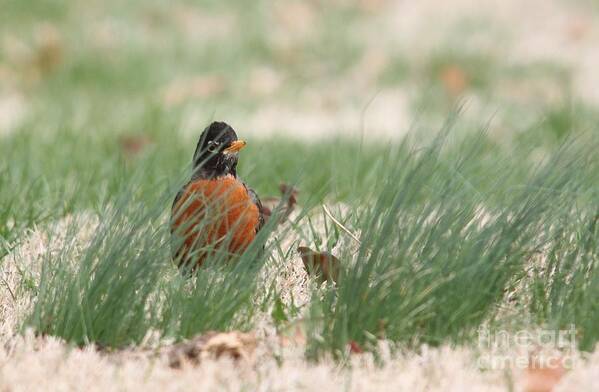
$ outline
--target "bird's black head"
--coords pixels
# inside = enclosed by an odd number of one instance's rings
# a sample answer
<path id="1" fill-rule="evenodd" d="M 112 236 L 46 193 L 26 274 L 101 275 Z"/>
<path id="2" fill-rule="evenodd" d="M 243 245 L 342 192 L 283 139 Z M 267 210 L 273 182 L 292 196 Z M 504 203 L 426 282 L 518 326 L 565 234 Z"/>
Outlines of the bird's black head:
<path id="1" fill-rule="evenodd" d="M 213 122 L 203 132 L 197 145 L 193 158 L 193 178 L 214 178 L 222 176 L 231 175 L 236 176 L 236 170 L 238 159 L 238 152 L 246 145 L 245 141 L 239 140 L 233 128 L 224 122 Z"/>

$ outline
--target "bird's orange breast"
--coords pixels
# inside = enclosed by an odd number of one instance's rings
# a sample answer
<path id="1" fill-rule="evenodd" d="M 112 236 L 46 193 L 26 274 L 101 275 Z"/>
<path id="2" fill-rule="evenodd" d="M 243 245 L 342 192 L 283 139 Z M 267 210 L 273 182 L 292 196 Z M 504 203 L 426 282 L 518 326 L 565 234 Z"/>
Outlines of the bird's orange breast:
<path id="1" fill-rule="evenodd" d="M 245 186 L 233 176 L 227 176 L 222 178 L 207 180 L 198 180 L 189 184 L 173 208 L 173 231 L 176 235 L 183 236 L 183 243 L 179 253 L 185 259 L 190 251 L 210 246 L 219 247 L 226 244 L 230 253 L 240 253 L 254 240 L 259 222 L 259 210 L 251 198 Z M 197 259 L 198 264 L 203 263 L 203 256 Z"/>

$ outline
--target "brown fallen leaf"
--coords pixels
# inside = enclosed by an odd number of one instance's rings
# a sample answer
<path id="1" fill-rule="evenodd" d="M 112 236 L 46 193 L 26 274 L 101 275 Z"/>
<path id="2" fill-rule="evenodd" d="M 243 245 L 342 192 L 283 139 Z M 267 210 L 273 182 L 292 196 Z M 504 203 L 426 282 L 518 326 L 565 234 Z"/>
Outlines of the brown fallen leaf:
<path id="1" fill-rule="evenodd" d="M 124 135 L 119 138 L 119 144 L 124 155 L 128 157 L 136 156 L 141 152 L 147 147 L 153 143 L 153 140 L 149 136 L 145 135 L 141 135 Z"/>
<path id="2" fill-rule="evenodd" d="M 364 351 L 360 344 L 353 340 L 350 340 L 348 344 L 350 354 L 359 354 L 364 353 Z"/>
<path id="3" fill-rule="evenodd" d="M 318 277 L 321 283 L 325 281 L 330 281 L 337 282 L 339 276 L 340 260 L 333 255 L 327 252 L 317 252 L 307 247 L 298 246 L 298 252 L 301 257 L 305 268 L 308 274 Z"/>
<path id="4" fill-rule="evenodd" d="M 439 77 L 444 87 L 448 94 L 455 97 L 461 95 L 465 91 L 469 84 L 468 76 L 462 68 L 455 64 L 453 65 L 449 65 L 443 68 L 440 73 Z"/>
<path id="5" fill-rule="evenodd" d="M 48 73 L 52 71 L 63 62 L 63 39 L 58 29 L 52 24 L 45 23 L 38 26 L 35 32 L 36 46 L 34 57 L 32 61 L 34 66 L 38 68 L 41 73 Z"/>
<path id="6" fill-rule="evenodd" d="M 294 187 L 284 183 L 282 183 L 278 186 L 280 191 L 284 197 L 288 198 L 288 206 L 293 207 L 297 202 L 298 190 Z"/>
<path id="7" fill-rule="evenodd" d="M 186 363 L 193 365 L 199 365 L 203 359 L 217 359 L 223 357 L 228 357 L 237 360 L 249 360 L 255 350 L 257 343 L 255 336 L 250 333 L 243 333 L 238 331 L 226 332 L 221 332 L 211 331 L 194 338 L 189 341 L 174 345 L 170 351 L 169 356 L 169 365 L 173 368 L 180 368 Z"/>
<path id="8" fill-rule="evenodd" d="M 548 364 L 540 364 L 537 360 L 531 359 L 524 376 L 524 386 L 523 390 L 526 392 L 552 392 L 565 374 L 565 369 L 561 360 L 558 360 L 557 363 L 552 366 L 548 366 Z"/>
<path id="9" fill-rule="evenodd" d="M 264 215 L 266 220 L 267 220 L 272 216 L 272 212 L 275 207 L 280 203 L 280 199 L 276 197 L 266 197 L 261 199 L 262 207 L 262 211 Z"/>
<path id="10" fill-rule="evenodd" d="M 588 35 L 591 30 L 592 24 L 588 19 L 584 18 L 576 18 L 568 23 L 566 27 L 566 35 L 569 40 L 574 41 L 579 41 L 583 39 L 588 36 Z"/>
<path id="11" fill-rule="evenodd" d="M 298 190 L 290 185 L 281 182 L 279 189 L 282 195 L 282 198 L 274 197 L 267 197 L 262 200 L 263 213 L 267 221 L 278 208 L 281 208 L 279 224 L 285 219 L 288 218 L 297 203 Z M 286 205 L 281 206 L 281 200 L 286 200 Z"/>

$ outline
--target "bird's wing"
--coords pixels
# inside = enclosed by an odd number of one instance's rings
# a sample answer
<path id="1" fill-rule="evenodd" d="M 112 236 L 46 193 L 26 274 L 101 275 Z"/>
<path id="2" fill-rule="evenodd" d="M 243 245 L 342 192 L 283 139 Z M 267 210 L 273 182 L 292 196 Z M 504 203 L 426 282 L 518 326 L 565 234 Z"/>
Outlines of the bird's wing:
<path id="1" fill-rule="evenodd" d="M 178 260 L 180 253 L 182 249 L 182 243 L 174 237 L 175 233 L 177 229 L 175 222 L 176 222 L 176 213 L 177 215 L 176 207 L 178 203 L 183 195 L 187 185 L 185 185 L 180 189 L 176 195 L 171 208 L 170 228 L 171 238 L 170 246 L 171 248 L 171 255 L 174 261 Z M 178 264 L 181 265 L 179 260 Z"/>
<path id="2" fill-rule="evenodd" d="M 175 215 L 176 213 L 175 209 L 178 203 L 182 197 L 189 183 L 188 183 L 181 188 L 176 195 L 171 208 L 171 234 L 174 230 L 174 228 L 173 224 L 175 220 Z"/>
<path id="3" fill-rule="evenodd" d="M 253 203 L 257 206 L 259 213 L 259 220 L 258 224 L 256 228 L 256 232 L 257 232 L 265 225 L 264 210 L 262 204 L 257 194 L 254 190 L 250 188 L 244 183 L 243 184 L 247 191 Z"/>

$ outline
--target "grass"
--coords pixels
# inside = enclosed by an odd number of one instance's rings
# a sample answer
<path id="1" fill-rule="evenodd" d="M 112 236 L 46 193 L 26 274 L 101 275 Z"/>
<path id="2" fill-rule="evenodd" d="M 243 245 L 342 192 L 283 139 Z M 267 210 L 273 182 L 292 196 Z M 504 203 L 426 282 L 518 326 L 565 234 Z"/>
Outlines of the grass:
<path id="1" fill-rule="evenodd" d="M 534 146 L 506 149 L 491 143 L 485 133 L 462 140 L 449 131 L 423 147 L 407 141 L 395 146 L 358 146 L 345 142 L 305 145 L 279 141 L 252 143 L 242 158 L 241 173 L 262 195 L 274 192 L 279 181 L 288 180 L 301 188 L 299 216 L 292 227 L 313 227 L 305 241 L 314 243 L 322 250 L 336 250 L 344 266 L 338 286 L 314 287 L 308 319 L 310 342 L 306 353 L 314 358 L 328 352 L 343 358 L 350 341 L 370 350 L 376 350 L 376 340 L 383 338 L 410 345 L 470 340 L 479 324 L 494 320 L 508 293 L 518 287 L 518 305 L 532 313 L 538 323 L 559 327 L 575 322 L 579 329 L 582 347 L 590 348 L 598 338 L 591 327 L 594 302 L 584 299 L 594 288 L 598 248 L 596 243 L 597 177 L 596 141 L 583 139 L 570 141 L 538 164 L 528 158 Z M 2 202 L 19 207 L 8 210 L 3 217 L 5 253 L 18 244 L 19 233 L 35 224 L 45 226 L 66 214 L 81 211 L 94 211 L 101 223 L 92 229 L 89 242 L 77 243 L 81 231 L 90 222 L 72 224 L 59 251 L 45 255 L 40 281 L 30 290 L 36 304 L 26 323 L 41 333 L 59 336 L 77 344 L 94 342 L 111 348 L 140 343 L 152 330 L 177 341 L 207 330 L 252 329 L 258 312 L 254 299 L 266 296 L 262 309 L 275 309 L 271 315 L 276 322 L 293 322 L 294 303 L 282 303 L 259 278 L 264 263 L 286 263 L 293 259 L 293 250 L 280 243 L 283 229 L 267 228 L 255 246 L 234 263 L 223 263 L 220 255 L 190 281 L 181 277 L 171 263 L 167 217 L 173 195 L 183 179 L 180 168 L 185 166 L 185 146 L 156 139 L 156 145 L 140 155 L 126 156 L 116 137 L 60 134 L 61 145 L 40 140 L 24 132 L 3 141 L 6 156 L 30 156 L 28 164 L 4 166 Z M 337 246 L 346 235 L 329 220 L 323 230 L 313 222 L 315 205 L 341 200 L 350 207 L 337 217 L 361 237 L 358 251 Z M 258 251 L 264 241 L 276 233 L 279 240 L 269 242 L 264 255 Z M 72 151 L 68 165 L 60 154 L 66 148 Z M 24 183 L 24 195 L 8 191 Z M 76 149 L 79 145 L 98 146 L 91 150 Z M 363 159 L 351 162 L 359 148 Z M 541 263 L 536 261 L 540 253 L 548 258 Z M 279 251 L 287 258 L 276 258 Z"/>
<path id="2" fill-rule="evenodd" d="M 41 333 L 59 336 L 78 344 L 89 342 L 114 347 L 137 343 L 150 331 L 157 330 L 164 336 L 181 339 L 209 329 L 250 328 L 248 317 L 254 313 L 251 300 L 257 295 L 255 255 L 250 252 L 233 267 L 215 267 L 214 271 L 199 274 L 193 284 L 180 277 L 171 261 L 169 232 L 166 218 L 178 186 L 184 180 L 181 172 L 187 165 L 185 154 L 192 156 L 183 144 L 167 142 L 166 135 L 157 135 L 154 143 L 163 147 L 148 147 L 146 153 L 128 157 L 116 136 L 77 135 L 66 131 L 57 136 L 63 143 L 49 143 L 24 132 L 4 140 L 3 147 L 9 162 L 17 162 L 24 156 L 30 156 L 27 166 L 9 165 L 4 166 L 2 202 L 16 207 L 6 210 L 3 221 L 5 253 L 16 247 L 24 232 L 35 225 L 52 229 L 52 222 L 68 214 L 88 211 L 98 215 L 101 225 L 92 229 L 89 243 L 77 244 L 80 231 L 89 229 L 90 222 L 74 220 L 58 252 L 45 255 L 40 281 L 30 291 L 37 301 L 27 324 L 32 325 Z M 329 145 L 297 148 L 294 142 L 273 141 L 268 143 L 251 143 L 242 160 L 267 169 L 255 174 L 251 165 L 241 165 L 242 175 L 262 194 L 275 194 L 280 181 L 298 183 L 302 190 L 302 203 L 309 206 L 322 202 L 332 194 L 359 196 L 352 189 L 352 182 L 358 179 L 352 171 L 338 172 L 336 168 L 349 164 L 357 147 L 340 141 L 332 154 Z M 364 157 L 376 156 L 383 150 L 378 147 L 363 148 Z M 299 174 L 296 169 L 300 164 L 314 175 Z M 32 190 L 25 193 L 10 192 L 17 187 Z M 63 154 L 66 149 L 72 151 L 67 161 Z M 94 147 L 79 149 L 81 145 Z M 362 167 L 358 172 L 367 173 Z"/>
<path id="3" fill-rule="evenodd" d="M 560 327 L 574 322 L 582 316 L 572 317 L 579 306 L 589 309 L 573 297 L 586 296 L 598 254 L 592 222 L 596 217 L 596 188 L 589 186 L 598 161 L 590 156 L 596 145 L 586 148 L 565 147 L 531 172 L 523 182 L 513 182 L 511 167 L 520 163 L 497 161 L 495 170 L 485 169 L 484 174 L 494 179 L 486 188 L 473 188 L 468 173 L 480 169 L 476 148 L 481 146 L 479 140 L 459 149 L 460 154 L 447 159 L 436 144 L 419 152 L 405 151 L 398 161 L 387 168 L 385 183 L 378 189 L 379 196 L 373 205 L 355 217 L 355 227 L 361 231 L 361 246 L 357 255 L 344 254 L 347 264 L 340 285 L 312 303 L 314 323 L 312 354 L 331 350 L 338 356 L 345 354 L 349 341 L 374 350 L 380 338 L 417 345 L 422 343 L 439 344 L 447 340 L 462 341 L 473 336 L 474 330 L 485 321 L 493 318 L 506 295 L 518 281 L 528 280 L 527 271 L 538 268 L 555 273 L 550 280 L 556 289 L 568 292 L 544 298 L 547 282 L 537 284 L 536 306 L 543 308 L 560 297 L 560 304 L 553 314 L 539 315 L 538 324 L 553 324 L 558 317 Z M 567 268 L 556 274 L 554 269 L 534 262 L 534 257 L 548 247 L 562 249 L 565 245 L 571 252 Z M 578 236 L 563 226 L 569 224 L 579 227 Z M 582 342 L 587 342 L 593 333 L 587 330 L 587 335 L 581 331 Z M 520 290 L 516 297 L 523 300 L 529 293 Z M 571 279 L 579 281 L 575 287 L 563 283 Z M 568 243 L 564 244 L 564 231 L 568 232 Z M 564 297 L 571 298 L 571 302 L 564 303 Z M 572 208 L 573 200 L 577 200 L 576 208 Z M 577 256 L 586 262 L 574 261 Z M 502 200 L 497 206 L 493 200 Z M 560 235 L 555 236 L 556 226 Z"/>
<path id="4" fill-rule="evenodd" d="M 501 56 L 443 47 L 429 55 L 391 51 L 388 63 L 356 99 L 375 91 L 414 84 L 418 91 L 410 103 L 424 118 L 445 118 L 460 97 L 448 95 L 441 76 L 448 68 L 464 76 L 463 89 L 495 104 L 514 100 L 499 91 L 503 84 L 516 83 L 529 93 L 545 78 L 564 95 L 551 102 L 511 103 L 498 122 L 513 132 L 501 140 L 490 132 L 471 132 L 489 117 L 457 118 L 435 139 L 436 127 L 394 144 L 365 133 L 365 142 L 327 137 L 300 143 L 284 136 L 252 139 L 241 157 L 240 174 L 263 197 L 277 194 L 280 182 L 295 184 L 300 190 L 297 214 L 289 225 L 266 228 L 257 242 L 234 263 L 223 263 L 224 255 L 217 255 L 192 279 L 183 279 L 171 262 L 168 216 L 174 194 L 187 177 L 189 162 L 201 125 L 216 117 L 246 118 L 247 112 L 273 102 L 292 106 L 312 98 L 299 93 L 305 85 L 335 86 L 356 70 L 365 49 L 359 35 L 362 18 L 354 9 L 327 9 L 326 18 L 316 14 L 314 35 L 285 51 L 272 42 L 273 15 L 263 1 L 258 8 L 205 1 L 208 14 L 223 12 L 243 21 L 248 33 L 197 42 L 182 33 L 170 6 L 154 5 L 120 6 L 121 19 L 110 16 L 99 2 L 86 13 L 70 2 L 42 2 L 33 9 L 11 1 L 0 31 L 26 35 L 17 37 L 34 55 L 41 45 L 33 32 L 41 21 L 53 23 L 62 36 L 58 65 L 38 68 L 26 59 L 0 52 L 0 64 L 11 70 L 15 87 L 26 99 L 30 112 L 15 132 L 0 138 L 0 269 L 34 229 L 60 238 L 57 249 L 43 253 L 40 278 L 24 279 L 18 291 L 34 300 L 22 325 L 81 346 L 90 342 L 113 348 L 139 344 L 154 331 L 164 338 L 181 340 L 208 330 L 254 329 L 265 315 L 278 328 L 305 321 L 308 336 L 307 357 L 344 359 L 352 342 L 371 352 L 382 338 L 414 349 L 421 344 L 472 343 L 481 323 L 504 329 L 504 308 L 514 309 L 516 322 L 559 328 L 575 323 L 581 348 L 590 350 L 598 340 L 595 296 L 599 286 L 597 224 L 599 205 L 596 110 L 573 95 L 570 69 L 544 64 L 501 65 Z M 296 259 L 297 242 L 335 253 L 342 261 L 341 278 L 336 286 L 308 284 L 309 304 L 303 308 L 277 290 L 276 282 Z M 168 106 L 162 96 L 173 80 L 213 74 L 226 80 L 220 92 Z M 250 71 L 265 64 L 282 74 L 283 86 L 270 96 L 254 97 L 247 90 Z M 93 20 L 104 18 L 121 29 L 122 38 L 111 37 L 112 50 L 100 47 Z M 331 210 L 361 240 L 359 245 L 320 211 L 323 203 L 338 207 Z M 55 233 L 56 222 L 72 219 L 66 233 Z M 131 138 L 142 145 L 139 151 L 131 151 L 122 138 Z M 346 23 L 356 27 L 352 36 L 339 33 Z M 299 52 L 307 55 L 289 59 L 286 55 Z M 183 2 L 184 11 L 199 11 Z M 179 131 L 191 127 L 191 136 Z M 245 129 L 234 124 L 242 137 Z"/>
<path id="5" fill-rule="evenodd" d="M 247 325 L 247 318 L 251 313 L 251 295 L 255 289 L 257 272 L 261 269 L 254 262 L 265 238 L 261 236 L 235 265 L 225 263 L 223 254 L 210 262 L 214 267 L 190 280 L 180 275 L 171 262 L 170 237 L 162 209 L 148 208 L 125 197 L 114 206 L 106 206 L 99 225 L 94 231 L 90 242 L 78 252 L 77 246 L 67 245 L 49 262 L 45 263 L 41 276 L 35 307 L 28 323 L 41 333 L 55 335 L 77 344 L 94 342 L 102 346 L 119 347 L 138 343 L 152 331 L 158 331 L 162 337 L 185 338 L 207 330 L 226 330 Z M 67 244 L 73 234 L 68 233 Z"/>

